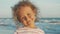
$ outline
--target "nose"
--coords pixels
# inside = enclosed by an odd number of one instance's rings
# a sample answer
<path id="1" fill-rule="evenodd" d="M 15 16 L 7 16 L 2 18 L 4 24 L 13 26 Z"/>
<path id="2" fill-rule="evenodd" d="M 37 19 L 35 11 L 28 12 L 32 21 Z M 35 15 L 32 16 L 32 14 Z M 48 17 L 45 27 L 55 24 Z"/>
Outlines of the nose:
<path id="1" fill-rule="evenodd" d="M 27 20 L 25 21 L 30 22 L 30 19 L 26 16 L 25 15 L 24 20 Z"/>
<path id="2" fill-rule="evenodd" d="M 30 18 L 26 17 L 26 21 L 28 25 L 31 23 L 30 20 Z"/>

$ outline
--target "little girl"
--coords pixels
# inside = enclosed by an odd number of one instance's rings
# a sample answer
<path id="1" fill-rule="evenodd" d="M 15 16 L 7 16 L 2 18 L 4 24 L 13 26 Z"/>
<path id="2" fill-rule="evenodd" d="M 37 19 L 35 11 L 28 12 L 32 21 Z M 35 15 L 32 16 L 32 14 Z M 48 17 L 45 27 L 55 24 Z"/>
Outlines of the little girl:
<path id="1" fill-rule="evenodd" d="M 40 29 L 37 28 L 34 23 L 36 19 L 37 11 L 37 9 L 31 2 L 27 1 L 21 1 L 13 7 L 13 9 L 14 13 L 17 18 L 17 20 L 23 24 L 23 27 L 18 28 L 15 32 L 14 34 L 44 34 L 44 31 Z"/>

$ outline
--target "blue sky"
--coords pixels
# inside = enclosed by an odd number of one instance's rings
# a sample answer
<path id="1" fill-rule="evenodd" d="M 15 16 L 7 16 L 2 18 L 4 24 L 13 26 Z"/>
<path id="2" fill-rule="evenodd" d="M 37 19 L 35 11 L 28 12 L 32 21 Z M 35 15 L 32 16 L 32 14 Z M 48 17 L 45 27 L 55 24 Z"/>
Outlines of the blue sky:
<path id="1" fill-rule="evenodd" d="M 39 11 L 41 12 L 37 14 L 39 14 L 39 17 L 45 17 L 43 18 L 47 17 L 45 18 L 50 17 L 55 17 L 60 18 L 60 0 L 29 0 L 36 6 L 38 7 L 36 8 L 41 9 Z M 19 2 L 19 0 L 13 0 L 15 1 L 11 0 L 0 0 L 0 18 L 12 18 L 12 12 L 11 7 L 15 5 L 15 4 Z"/>

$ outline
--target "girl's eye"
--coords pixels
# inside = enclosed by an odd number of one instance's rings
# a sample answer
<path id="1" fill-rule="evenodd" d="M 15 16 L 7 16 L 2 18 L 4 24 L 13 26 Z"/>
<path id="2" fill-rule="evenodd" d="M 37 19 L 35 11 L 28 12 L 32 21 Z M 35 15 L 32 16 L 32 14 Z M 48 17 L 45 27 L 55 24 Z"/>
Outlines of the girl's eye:
<path id="1" fill-rule="evenodd" d="M 21 19 L 27 20 L 27 18 L 25 16 Z"/>
<path id="2" fill-rule="evenodd" d="M 26 14 L 29 15 L 31 14 Z"/>
<path id="3" fill-rule="evenodd" d="M 31 17 L 31 14 L 26 14 L 30 17 Z"/>

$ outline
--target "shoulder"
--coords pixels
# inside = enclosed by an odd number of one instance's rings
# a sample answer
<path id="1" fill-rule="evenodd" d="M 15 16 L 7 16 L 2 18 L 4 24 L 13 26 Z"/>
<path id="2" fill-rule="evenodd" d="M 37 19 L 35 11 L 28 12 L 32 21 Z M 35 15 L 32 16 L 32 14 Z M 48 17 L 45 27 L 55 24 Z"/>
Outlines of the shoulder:
<path id="1" fill-rule="evenodd" d="M 45 33 L 42 29 L 38 28 L 36 30 L 41 34 L 45 34 Z"/>
<path id="2" fill-rule="evenodd" d="M 16 34 L 23 32 L 28 30 L 27 29 L 27 28 L 20 28 L 16 29 L 17 30 L 13 33 Z"/>
<path id="3" fill-rule="evenodd" d="M 18 34 L 20 32 L 25 32 L 23 31 L 27 32 L 26 31 L 31 33 L 32 32 L 43 34 L 45 34 L 43 30 L 39 28 L 33 29 L 23 28 L 19 28 L 19 30 L 18 28 L 14 34 Z"/>

